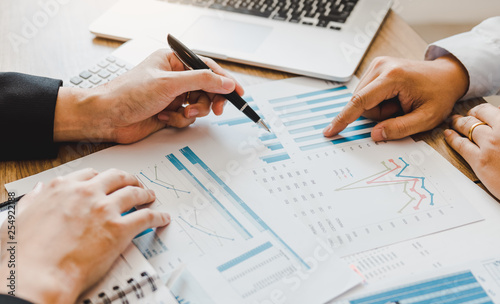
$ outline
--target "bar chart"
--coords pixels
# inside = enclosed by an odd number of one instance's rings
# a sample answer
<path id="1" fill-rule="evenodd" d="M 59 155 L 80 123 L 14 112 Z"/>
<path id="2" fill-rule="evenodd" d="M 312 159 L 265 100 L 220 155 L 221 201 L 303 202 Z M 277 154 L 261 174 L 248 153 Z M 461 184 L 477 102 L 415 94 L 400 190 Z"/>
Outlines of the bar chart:
<path id="1" fill-rule="evenodd" d="M 414 283 L 383 291 L 363 297 L 355 299 L 349 301 L 350 304 L 387 304 L 428 303 L 451 303 L 455 304 L 466 303 L 494 303 L 487 294 L 473 274 L 469 271 L 465 271 Z"/>
<path id="2" fill-rule="evenodd" d="M 294 265 L 290 263 L 287 256 L 270 242 L 266 242 L 218 266 L 217 269 L 226 280 L 231 283 L 232 287 L 245 299 L 253 295 L 269 285 L 285 278 L 297 271 Z M 275 266 L 272 270 L 267 267 L 269 262 L 273 262 Z M 248 280 L 253 281 L 253 284 L 248 284 Z"/>
<path id="3" fill-rule="evenodd" d="M 322 133 L 323 129 L 328 126 L 334 117 L 339 114 L 342 109 L 349 101 L 352 95 L 348 87 L 344 85 L 337 86 L 331 88 L 283 97 L 276 98 L 268 100 L 271 107 L 281 121 L 292 141 L 297 146 L 299 150 L 305 152 L 347 143 L 351 143 L 371 137 L 371 130 L 376 123 L 362 116 L 338 135 L 332 138 L 325 138 Z"/>
<path id="4" fill-rule="evenodd" d="M 274 132 L 269 133 L 262 130 L 252 121 L 242 113 L 233 108 L 225 109 L 224 117 L 217 119 L 210 124 L 226 130 L 231 127 L 231 131 L 242 134 L 246 134 L 246 137 L 253 135 L 264 148 L 259 154 L 259 159 L 265 164 L 274 163 L 289 160 L 290 156 L 286 151 L 284 146 L 278 137 Z M 243 99 L 248 103 L 264 121 L 269 121 L 267 116 L 262 111 L 258 104 L 251 95 L 243 96 Z"/>

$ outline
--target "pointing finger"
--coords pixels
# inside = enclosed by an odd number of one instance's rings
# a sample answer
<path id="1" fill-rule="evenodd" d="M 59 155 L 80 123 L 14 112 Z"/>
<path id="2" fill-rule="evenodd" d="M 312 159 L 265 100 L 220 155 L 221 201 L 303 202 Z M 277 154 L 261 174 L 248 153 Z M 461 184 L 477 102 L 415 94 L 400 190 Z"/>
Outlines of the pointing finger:
<path id="1" fill-rule="evenodd" d="M 392 85 L 379 78 L 373 81 L 354 95 L 350 101 L 344 108 L 333 120 L 330 126 L 324 129 L 324 135 L 328 137 L 334 136 L 346 128 L 351 123 L 360 117 L 364 112 L 373 108 L 385 100 L 395 97 L 395 91 Z"/>

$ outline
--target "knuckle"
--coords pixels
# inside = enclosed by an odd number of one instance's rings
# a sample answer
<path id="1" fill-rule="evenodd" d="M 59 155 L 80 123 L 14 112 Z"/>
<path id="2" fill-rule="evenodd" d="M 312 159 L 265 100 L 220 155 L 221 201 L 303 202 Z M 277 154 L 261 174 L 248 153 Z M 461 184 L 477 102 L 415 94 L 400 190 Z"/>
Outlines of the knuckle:
<path id="1" fill-rule="evenodd" d="M 456 148 L 456 150 L 460 153 L 464 151 L 465 146 L 466 142 L 465 139 L 457 136 L 458 137 L 455 137 L 454 141 Z"/>
<path id="2" fill-rule="evenodd" d="M 127 172 L 117 169 L 110 169 L 111 172 L 110 173 L 122 182 L 128 180 L 130 176 Z"/>
<path id="3" fill-rule="evenodd" d="M 127 226 L 127 224 L 122 221 L 120 217 L 114 217 L 116 218 L 109 219 L 106 223 L 106 225 L 111 232 L 114 237 L 112 238 L 115 239 L 117 238 L 115 237 L 121 235 L 122 232 L 126 230 Z"/>
<path id="4" fill-rule="evenodd" d="M 95 176 L 99 174 L 99 173 L 96 169 L 92 168 L 89 168 L 85 169 L 89 174 Z"/>
<path id="5" fill-rule="evenodd" d="M 467 116 L 460 120 L 459 126 L 464 128 L 468 126 L 471 126 L 475 121 L 475 119 L 471 116 Z"/>
<path id="6" fill-rule="evenodd" d="M 49 182 L 48 187 L 50 188 L 54 188 L 59 186 L 64 183 L 65 179 L 63 178 L 65 177 L 59 176 Z"/>
<path id="7" fill-rule="evenodd" d="M 143 193 L 139 188 L 131 186 L 127 186 L 126 188 L 127 192 L 127 195 L 131 197 L 135 200 L 137 200 L 141 198 Z"/>
<path id="8" fill-rule="evenodd" d="M 200 74 L 201 81 L 205 82 L 209 82 L 212 81 L 213 77 L 213 73 L 209 70 L 202 70 L 201 69 Z"/>
<path id="9" fill-rule="evenodd" d="M 342 111 L 336 116 L 335 117 L 334 121 L 341 124 L 345 124 L 347 123 L 346 119 L 346 115 L 344 111 Z"/>
<path id="10" fill-rule="evenodd" d="M 392 65 L 386 72 L 386 77 L 390 79 L 393 79 L 398 80 L 404 77 L 405 75 L 405 68 L 399 65 Z"/>
<path id="11" fill-rule="evenodd" d="M 91 187 L 85 186 L 81 185 L 83 186 L 79 186 L 74 189 L 76 195 L 80 197 L 88 198 L 94 195 L 94 191 Z"/>
<path id="12" fill-rule="evenodd" d="M 364 97 L 358 93 L 357 93 L 353 95 L 350 102 L 352 107 L 359 109 L 364 109 Z"/>
<path id="13" fill-rule="evenodd" d="M 155 221 L 157 213 L 154 211 L 148 208 L 149 209 L 143 209 L 145 210 L 145 214 L 144 218 L 147 223 L 151 223 Z"/>
<path id="14" fill-rule="evenodd" d="M 397 134 L 400 136 L 405 136 L 409 134 L 410 128 L 406 122 L 405 120 L 399 119 L 401 120 L 397 120 L 397 122 L 395 125 Z"/>
<path id="15" fill-rule="evenodd" d="M 372 62 L 372 65 L 375 67 L 380 67 L 387 63 L 390 59 L 390 57 L 386 56 L 378 56 L 380 57 L 376 57 Z"/>

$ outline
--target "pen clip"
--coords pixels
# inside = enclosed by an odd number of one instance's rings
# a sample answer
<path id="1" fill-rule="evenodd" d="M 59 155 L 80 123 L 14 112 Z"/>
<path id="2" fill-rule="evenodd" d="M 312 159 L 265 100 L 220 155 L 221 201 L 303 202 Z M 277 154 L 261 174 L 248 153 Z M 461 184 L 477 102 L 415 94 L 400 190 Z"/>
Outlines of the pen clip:
<path id="1" fill-rule="evenodd" d="M 193 68 L 186 63 L 179 55 L 175 50 L 172 50 L 174 54 L 183 65 L 190 70 L 193 70 Z"/>

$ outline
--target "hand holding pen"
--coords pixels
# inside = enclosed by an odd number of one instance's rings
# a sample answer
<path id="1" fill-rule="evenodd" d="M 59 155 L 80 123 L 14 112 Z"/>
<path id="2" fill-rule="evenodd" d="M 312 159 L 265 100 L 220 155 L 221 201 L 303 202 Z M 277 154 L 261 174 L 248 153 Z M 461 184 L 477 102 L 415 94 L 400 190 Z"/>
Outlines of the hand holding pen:
<path id="1" fill-rule="evenodd" d="M 173 36 L 169 34 L 167 40 L 174 53 L 181 62 L 188 68 L 193 70 L 210 69 L 201 59 L 183 44 Z M 269 128 L 263 120 L 248 104 L 236 91 L 230 92 L 232 93 L 222 95 L 228 100 L 239 110 L 245 114 L 246 116 L 269 132 L 270 132 Z"/>

